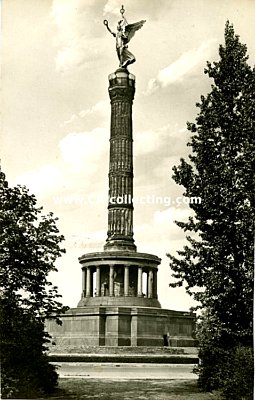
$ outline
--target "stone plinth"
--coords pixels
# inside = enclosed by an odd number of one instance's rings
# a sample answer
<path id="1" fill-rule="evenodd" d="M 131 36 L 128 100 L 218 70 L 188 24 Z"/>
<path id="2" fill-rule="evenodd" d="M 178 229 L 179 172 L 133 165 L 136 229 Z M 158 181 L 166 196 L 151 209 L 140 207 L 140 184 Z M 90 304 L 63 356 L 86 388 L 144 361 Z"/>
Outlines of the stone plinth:
<path id="1" fill-rule="evenodd" d="M 54 321 L 49 321 L 46 326 L 51 333 L 55 345 L 54 352 L 69 352 L 70 348 L 73 352 L 77 347 L 78 351 L 85 346 L 164 346 L 163 335 L 169 335 L 170 346 L 177 347 L 189 347 L 194 345 L 194 341 L 193 337 L 195 326 L 195 314 L 148 307 L 80 307 L 69 310 L 66 314 L 61 317 L 62 321 L 62 326 L 57 325 Z"/>

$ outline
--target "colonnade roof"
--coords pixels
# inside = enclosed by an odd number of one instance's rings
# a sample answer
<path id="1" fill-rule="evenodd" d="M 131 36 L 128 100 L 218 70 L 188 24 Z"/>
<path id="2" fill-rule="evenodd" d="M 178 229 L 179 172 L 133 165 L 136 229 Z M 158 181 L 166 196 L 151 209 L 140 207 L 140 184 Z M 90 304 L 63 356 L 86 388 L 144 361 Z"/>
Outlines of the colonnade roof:
<path id="1" fill-rule="evenodd" d="M 117 251 L 106 251 L 104 252 L 97 252 L 84 254 L 83 256 L 79 257 L 79 262 L 83 265 L 98 265 L 102 264 L 111 265 L 134 265 L 139 266 L 139 265 L 155 267 L 159 265 L 162 260 L 155 255 L 146 253 Z"/>

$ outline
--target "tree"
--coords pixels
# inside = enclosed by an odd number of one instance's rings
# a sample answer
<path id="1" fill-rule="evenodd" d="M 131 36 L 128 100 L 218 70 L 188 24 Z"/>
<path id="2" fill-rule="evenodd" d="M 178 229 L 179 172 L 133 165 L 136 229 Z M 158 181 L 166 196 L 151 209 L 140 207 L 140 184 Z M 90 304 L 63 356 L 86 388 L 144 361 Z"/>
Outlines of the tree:
<path id="1" fill-rule="evenodd" d="M 240 43 L 239 38 L 234 32 L 233 26 L 227 22 L 225 29 L 225 45 L 219 47 L 219 61 L 212 64 L 208 62 L 204 73 L 214 80 L 209 95 L 201 97 L 201 102 L 196 104 L 200 110 L 195 123 L 188 122 L 187 126 L 192 135 L 188 144 L 192 151 L 188 162 L 181 158 L 179 166 L 174 167 L 173 179 L 185 188 L 185 197 L 201 197 L 201 204 L 189 204 L 194 213 L 187 222 L 176 222 L 186 232 L 192 232 L 187 237 L 188 243 L 175 257 L 170 255 L 170 264 L 175 280 L 170 286 L 175 287 L 187 284 L 186 289 L 200 304 L 200 308 L 204 309 L 217 323 L 218 346 L 252 345 L 253 285 L 253 254 L 254 248 L 255 186 L 254 174 L 255 162 L 255 69 L 249 66 L 246 46 Z"/>
<path id="2" fill-rule="evenodd" d="M 18 186 L 13 188 L 9 187 L 4 175 L 0 170 L 0 289 L 1 297 L 0 302 L 1 320 L 0 325 L 1 347 L 2 387 L 4 396 L 10 397 L 32 395 L 53 390 L 57 382 L 57 375 L 54 369 L 49 363 L 45 353 L 49 336 L 44 330 L 44 323 L 47 318 L 55 318 L 59 321 L 58 316 L 67 309 L 57 300 L 61 297 L 57 291 L 57 287 L 53 285 L 48 278 L 49 273 L 56 270 L 54 263 L 65 251 L 59 247 L 63 239 L 56 226 L 56 219 L 51 212 L 45 216 L 41 216 L 42 208 L 36 207 L 36 200 L 34 195 L 30 195 L 26 187 Z"/>

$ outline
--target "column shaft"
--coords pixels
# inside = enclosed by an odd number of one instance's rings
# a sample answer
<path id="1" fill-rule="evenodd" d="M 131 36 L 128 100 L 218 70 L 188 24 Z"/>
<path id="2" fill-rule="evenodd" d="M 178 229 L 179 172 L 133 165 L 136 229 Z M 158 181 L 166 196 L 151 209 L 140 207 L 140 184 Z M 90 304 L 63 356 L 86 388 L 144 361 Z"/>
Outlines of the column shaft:
<path id="1" fill-rule="evenodd" d="M 147 293 L 148 298 L 152 298 L 153 296 L 153 271 L 151 268 L 148 273 L 148 295 Z"/>
<path id="2" fill-rule="evenodd" d="M 138 280 L 137 293 L 138 297 L 142 297 L 142 267 L 138 267 Z"/>
<path id="3" fill-rule="evenodd" d="M 133 159 L 132 106 L 135 90 L 135 77 L 124 68 L 120 68 L 113 74 L 109 75 L 109 93 L 111 104 L 110 152 L 109 169 L 109 192 L 108 215 L 108 223 L 107 240 L 105 246 L 105 250 L 116 249 L 123 248 L 121 249 L 136 251 L 133 236 L 133 205 L 132 201 L 133 195 Z M 118 204 L 116 201 L 118 197 L 122 200 Z M 110 199 L 116 199 L 111 202 Z"/>
<path id="4" fill-rule="evenodd" d="M 112 265 L 110 266 L 109 279 L 109 294 L 110 296 L 114 296 L 114 266 Z"/>
<path id="5" fill-rule="evenodd" d="M 82 297 L 85 297 L 86 295 L 86 270 L 84 267 L 82 270 Z"/>
<path id="6" fill-rule="evenodd" d="M 125 266 L 124 275 L 124 296 L 128 296 L 129 294 L 129 266 Z"/>
<path id="7" fill-rule="evenodd" d="M 87 267 L 86 282 L 86 297 L 91 297 L 92 287 L 91 282 L 92 284 L 91 279 L 92 281 L 91 267 Z"/>
<path id="8" fill-rule="evenodd" d="M 153 274 L 153 296 L 156 300 L 158 298 L 157 289 L 157 274 L 158 270 L 156 269 L 154 269 Z"/>
<path id="9" fill-rule="evenodd" d="M 100 271 L 100 266 L 97 266 L 96 269 L 96 294 L 97 298 L 99 296 L 101 296 L 101 286 Z"/>

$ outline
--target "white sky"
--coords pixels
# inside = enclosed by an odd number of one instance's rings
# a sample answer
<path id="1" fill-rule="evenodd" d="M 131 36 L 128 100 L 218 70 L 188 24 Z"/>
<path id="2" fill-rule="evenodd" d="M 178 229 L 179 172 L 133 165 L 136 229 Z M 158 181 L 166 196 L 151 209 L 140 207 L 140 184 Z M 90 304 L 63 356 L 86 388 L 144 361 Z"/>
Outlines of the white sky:
<path id="1" fill-rule="evenodd" d="M 241 42 L 247 44 L 250 63 L 254 65 L 255 43 L 255 1 L 251 0 L 14 0 L 4 0 L 2 4 L 2 98 L 3 102 L 1 148 L 1 164 L 10 184 L 26 184 L 37 197 L 39 204 L 59 217 L 59 229 L 66 238 L 65 246 L 68 253 L 57 262 L 59 272 L 53 276 L 66 305 L 77 306 L 81 291 L 81 271 L 77 258 L 87 252 L 102 250 L 106 238 L 107 220 L 107 201 L 91 205 L 88 199 L 107 196 L 110 108 L 108 94 L 108 75 L 118 68 L 114 39 L 107 31 L 102 21 L 106 18 L 115 32 L 122 2 L 126 10 L 125 16 L 130 23 L 146 18 L 146 23 L 132 40 L 129 47 L 138 61 L 128 68 L 136 77 L 136 92 L 133 110 L 134 148 L 134 192 L 136 196 L 149 195 L 174 197 L 182 195 L 182 190 L 171 178 L 173 165 L 188 154 L 186 121 L 193 121 L 197 113 L 195 103 L 210 90 L 210 79 L 202 73 L 207 61 L 216 61 L 218 57 L 218 45 L 224 41 L 224 29 L 227 18 L 234 24 L 235 32 L 240 35 Z M 138 250 L 155 254 L 162 258 L 159 274 L 158 290 L 161 303 L 164 308 L 186 310 L 194 303 L 183 289 L 170 289 L 171 273 L 166 253 L 174 253 L 183 246 L 185 234 L 174 224 L 174 219 L 186 219 L 190 213 L 186 205 L 137 205 L 135 207 L 134 224 L 135 239 Z M 67 198 L 71 204 L 64 204 Z"/>

